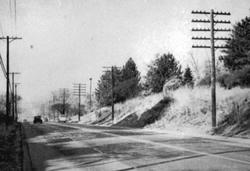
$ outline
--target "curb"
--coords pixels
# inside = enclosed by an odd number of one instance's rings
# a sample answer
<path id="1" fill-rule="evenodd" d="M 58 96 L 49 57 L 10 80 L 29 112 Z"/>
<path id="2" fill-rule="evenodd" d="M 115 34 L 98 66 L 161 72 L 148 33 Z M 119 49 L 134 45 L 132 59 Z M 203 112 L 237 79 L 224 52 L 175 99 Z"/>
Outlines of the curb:
<path id="1" fill-rule="evenodd" d="M 27 139 L 24 129 L 23 124 L 21 124 L 22 141 L 23 157 L 22 166 L 22 170 L 25 171 L 34 171 L 34 170 L 31 158 L 29 146 L 26 140 Z"/>

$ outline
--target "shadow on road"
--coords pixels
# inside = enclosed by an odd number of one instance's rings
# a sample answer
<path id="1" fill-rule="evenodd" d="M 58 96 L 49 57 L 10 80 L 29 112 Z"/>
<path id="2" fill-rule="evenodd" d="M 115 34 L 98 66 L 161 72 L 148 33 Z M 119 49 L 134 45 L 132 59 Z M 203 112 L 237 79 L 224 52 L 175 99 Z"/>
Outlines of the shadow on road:
<path id="1" fill-rule="evenodd" d="M 68 127 L 48 124 L 40 125 L 36 125 L 26 124 L 25 127 L 30 149 L 33 162 L 33 170 L 51 170 L 55 171 L 73 169 L 71 167 L 85 169 L 95 168 L 101 170 L 105 166 L 109 166 L 116 163 L 122 163 L 124 167 L 117 167 L 117 170 L 132 170 L 136 168 L 144 168 L 163 164 L 176 161 L 184 160 L 206 156 L 207 155 L 198 154 L 187 151 L 180 151 L 164 147 L 156 147 L 155 145 L 138 142 L 127 142 L 115 141 L 120 138 L 108 134 L 104 134 L 97 132 L 84 132 L 84 131 Z M 120 136 L 126 136 L 151 135 L 151 133 L 147 133 L 129 132 L 127 129 L 105 128 L 106 132 L 119 135 Z M 250 151 L 250 148 L 245 148 L 232 150 L 224 149 L 218 152 L 212 153 L 217 155 L 222 154 Z M 186 143 L 191 143 L 198 140 L 191 139 L 186 139 Z M 101 139 L 110 139 L 110 141 L 102 144 Z M 97 142 L 98 145 L 90 144 L 89 140 Z M 94 129 L 99 129 L 99 127 L 94 127 Z M 119 131 L 114 131 L 114 129 Z"/>

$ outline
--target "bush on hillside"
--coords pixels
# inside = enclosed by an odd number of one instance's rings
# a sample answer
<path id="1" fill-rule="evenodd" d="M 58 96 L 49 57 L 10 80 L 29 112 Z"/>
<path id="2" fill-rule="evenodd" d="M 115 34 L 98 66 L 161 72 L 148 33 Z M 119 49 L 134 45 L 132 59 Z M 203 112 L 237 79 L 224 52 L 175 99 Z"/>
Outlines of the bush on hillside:
<path id="1" fill-rule="evenodd" d="M 205 75 L 204 77 L 200 79 L 197 83 L 198 86 L 210 86 L 211 84 L 211 76 L 209 75 Z"/>
<path id="2" fill-rule="evenodd" d="M 183 75 L 183 80 L 182 81 L 183 85 L 185 85 L 189 87 L 193 88 L 194 84 L 194 80 L 192 72 L 190 68 L 191 67 L 187 67 L 185 70 L 184 74 Z"/>
<path id="3" fill-rule="evenodd" d="M 244 87 L 249 87 L 250 85 L 250 65 L 248 65 L 239 70 L 236 70 L 230 73 L 226 73 L 220 76 L 219 76 L 217 80 L 222 87 L 227 88 L 229 89 L 237 86 Z"/>
<path id="4" fill-rule="evenodd" d="M 181 67 L 172 54 L 168 53 L 169 54 L 164 54 L 160 56 L 156 56 L 156 58 L 149 66 L 148 65 L 149 69 L 145 78 L 146 78 L 146 82 L 145 84 L 148 89 L 152 89 L 152 92 L 156 92 L 157 93 L 162 91 L 165 81 L 174 76 L 181 78 L 182 73 L 181 71 Z"/>
<path id="5" fill-rule="evenodd" d="M 176 77 L 171 77 L 173 78 L 168 79 L 165 83 L 163 87 L 163 93 L 164 97 L 169 97 L 171 96 L 171 92 L 179 88 L 182 84 L 182 83 L 181 79 L 180 79 Z"/>

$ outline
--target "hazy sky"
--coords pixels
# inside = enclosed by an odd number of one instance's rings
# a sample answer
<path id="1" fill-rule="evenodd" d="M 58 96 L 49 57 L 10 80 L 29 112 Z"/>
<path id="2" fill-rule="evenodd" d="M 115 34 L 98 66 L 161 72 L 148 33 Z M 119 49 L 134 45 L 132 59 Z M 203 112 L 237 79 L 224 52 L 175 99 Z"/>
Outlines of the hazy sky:
<path id="1" fill-rule="evenodd" d="M 23 84 L 18 88 L 26 103 L 35 102 L 49 96 L 50 92 L 59 88 L 71 88 L 73 83 L 80 82 L 89 84 L 89 77 L 93 77 L 93 81 L 94 87 L 102 72 L 102 66 L 106 66 L 115 65 L 119 66 L 123 65 L 130 56 L 135 60 L 141 72 L 145 75 L 146 69 L 146 65 L 158 53 L 170 52 L 174 54 L 179 61 L 184 64 L 188 64 L 190 60 L 189 52 L 192 52 L 198 61 L 204 61 L 204 58 L 209 58 L 210 52 L 205 50 L 201 51 L 191 49 L 191 18 L 192 20 L 191 10 L 208 10 L 213 9 L 221 11 L 228 11 L 232 13 L 231 18 L 232 24 L 250 14 L 250 0 L 16 0 L 16 7 L 17 21 L 15 25 L 14 17 L 14 0 L 0 0 L 0 35 L 17 35 L 23 37 L 23 40 L 17 40 L 11 43 L 10 50 L 11 71 L 18 71 L 23 73 L 16 79 Z M 6 42 L 0 41 L 0 51 L 5 62 L 6 48 Z M 5 88 L 5 81 L 2 73 L 0 73 L 0 81 L 1 91 L 3 92 Z"/>

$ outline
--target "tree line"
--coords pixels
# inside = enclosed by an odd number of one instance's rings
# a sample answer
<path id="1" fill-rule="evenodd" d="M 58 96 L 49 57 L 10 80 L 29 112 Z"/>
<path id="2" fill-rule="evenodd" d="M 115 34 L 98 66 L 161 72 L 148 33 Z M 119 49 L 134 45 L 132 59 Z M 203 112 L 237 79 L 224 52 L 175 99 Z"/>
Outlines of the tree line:
<path id="1" fill-rule="evenodd" d="M 185 70 L 183 75 L 181 68 L 181 66 L 172 53 L 167 53 L 169 54 L 156 55 L 155 59 L 148 65 L 148 69 L 144 83 L 141 79 L 140 73 L 137 68 L 135 61 L 130 57 L 121 69 L 114 67 L 113 73 L 114 83 L 114 103 L 122 102 L 130 98 L 137 96 L 141 91 L 145 90 L 156 93 L 162 91 L 165 81 L 169 79 L 173 76 L 177 76 L 181 83 L 181 85 L 187 85 L 192 87 L 194 84 L 193 75 L 191 70 L 188 66 Z M 100 106 L 111 105 L 112 96 L 111 92 L 112 84 L 112 75 L 111 71 L 108 71 L 103 74 L 98 82 L 95 92 L 96 99 Z"/>
<path id="2" fill-rule="evenodd" d="M 136 63 L 130 57 L 121 69 L 117 68 L 114 69 L 114 103 L 122 102 L 130 98 L 137 96 L 141 91 L 145 90 L 156 93 L 161 92 L 166 81 L 174 77 L 179 80 L 180 86 L 187 86 L 193 88 L 195 80 L 191 69 L 188 65 L 183 72 L 182 67 L 172 53 L 168 53 L 160 55 L 156 55 L 155 59 L 148 65 L 148 70 L 143 82 L 141 79 L 140 73 L 137 69 Z M 230 36 L 230 40 L 226 41 L 226 45 L 228 48 L 222 51 L 223 53 L 217 61 L 217 82 L 222 86 L 226 88 L 231 88 L 237 86 L 241 86 L 243 87 L 250 86 L 250 17 L 246 17 L 234 25 Z M 109 71 L 102 75 L 98 83 L 95 93 L 96 99 L 100 106 L 111 105 L 111 89 L 112 85 L 111 74 L 113 74 Z M 211 81 L 211 70 L 208 65 L 204 76 L 198 80 L 196 80 L 197 85 L 210 85 Z M 219 67 L 221 63 L 223 67 Z"/>

